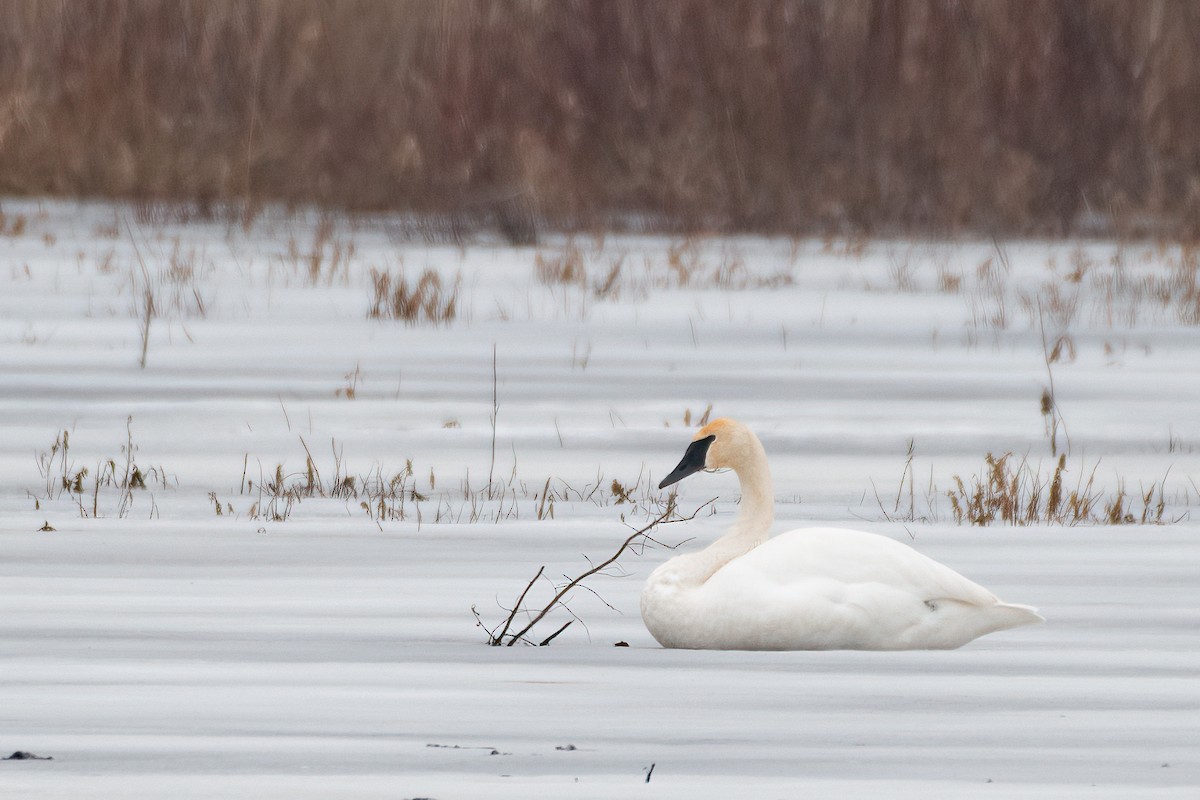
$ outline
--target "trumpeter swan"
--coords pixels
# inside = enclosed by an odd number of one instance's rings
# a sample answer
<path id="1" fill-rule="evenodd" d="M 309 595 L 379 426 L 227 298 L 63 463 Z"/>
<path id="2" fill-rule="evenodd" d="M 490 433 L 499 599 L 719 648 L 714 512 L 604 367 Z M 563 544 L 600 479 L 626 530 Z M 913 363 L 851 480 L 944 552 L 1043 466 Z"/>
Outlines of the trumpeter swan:
<path id="1" fill-rule="evenodd" d="M 1044 620 L 1033 607 L 1002 603 L 995 595 L 947 567 L 890 538 L 856 530 L 829 528 L 801 528 L 768 539 L 774 516 L 772 489 L 766 453 L 752 430 L 730 419 L 718 419 L 697 432 L 679 465 L 659 485 L 660 490 L 702 469 L 733 468 L 739 479 L 742 498 L 737 518 L 727 533 L 703 550 L 674 557 L 651 573 L 641 596 L 641 612 L 647 629 L 662 646 L 672 648 L 739 650 L 796 650 L 841 649 L 886 650 L 956 648 L 984 634 Z"/>

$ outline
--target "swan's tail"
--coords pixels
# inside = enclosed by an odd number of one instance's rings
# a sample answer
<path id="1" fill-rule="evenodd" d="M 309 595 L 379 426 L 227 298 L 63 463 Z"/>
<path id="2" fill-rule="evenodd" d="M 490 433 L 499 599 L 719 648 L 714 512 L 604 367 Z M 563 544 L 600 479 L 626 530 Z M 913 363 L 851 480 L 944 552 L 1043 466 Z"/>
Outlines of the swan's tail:
<path id="1" fill-rule="evenodd" d="M 1045 621 L 1036 608 L 1026 605 L 1003 603 L 994 604 L 991 609 L 995 623 L 993 631 L 1005 630 L 1023 625 L 1041 623 Z"/>
<path id="2" fill-rule="evenodd" d="M 955 649 L 983 635 L 1045 621 L 1035 608 L 1026 605 L 1010 604 L 997 601 L 989 603 L 973 603 L 954 598 L 943 598 L 925 601 L 935 612 L 926 616 L 922 625 L 914 628 L 914 637 L 903 646 L 910 648 L 933 649 Z"/>

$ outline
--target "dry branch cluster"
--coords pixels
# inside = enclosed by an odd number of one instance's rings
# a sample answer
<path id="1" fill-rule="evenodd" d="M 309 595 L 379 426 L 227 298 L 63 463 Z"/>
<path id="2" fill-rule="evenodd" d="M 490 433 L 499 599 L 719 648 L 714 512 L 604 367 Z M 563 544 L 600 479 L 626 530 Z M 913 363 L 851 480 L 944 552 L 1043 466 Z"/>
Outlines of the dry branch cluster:
<path id="1" fill-rule="evenodd" d="M 567 578 L 560 584 L 553 584 L 553 596 L 540 608 L 527 606 L 526 600 L 534 586 L 545 577 L 545 565 L 541 566 L 517 598 L 501 623 L 491 628 L 485 625 L 476 607 L 471 606 L 477 624 L 487 635 L 487 643 L 492 646 L 513 646 L 518 643 L 542 646 L 549 644 L 579 619 L 568 605 L 575 590 L 582 589 L 597 594 L 584 582 L 596 575 L 605 575 L 627 551 L 650 544 L 663 545 L 649 535 L 657 526 L 693 519 L 699 512 L 713 503 L 715 499 L 704 503 L 686 517 L 678 515 L 673 491 L 664 510 L 646 525 L 630 534 L 609 557 L 598 563 L 589 562 L 589 568 L 573 578 Z M 532 636 L 532 630 L 555 612 L 564 612 L 569 618 L 540 641 Z"/>
<path id="2" fill-rule="evenodd" d="M 537 0 L 398 0 L 394 2 L 109 0 L 81 5 L 70 0 L 13 0 L 0 4 L 0 193 L 41 193 L 247 203 L 270 199 L 431 213 L 496 225 L 513 241 L 528 241 L 534 221 L 586 226 L 636 217 L 640 225 L 697 229 L 877 230 L 901 226 L 930 231 L 967 227 L 1009 233 L 1200 229 L 1200 138 L 1194 135 L 1200 103 L 1200 6 L 1186 0 L 1143 2 L 916 2 L 819 0 L 544 3 Z"/>

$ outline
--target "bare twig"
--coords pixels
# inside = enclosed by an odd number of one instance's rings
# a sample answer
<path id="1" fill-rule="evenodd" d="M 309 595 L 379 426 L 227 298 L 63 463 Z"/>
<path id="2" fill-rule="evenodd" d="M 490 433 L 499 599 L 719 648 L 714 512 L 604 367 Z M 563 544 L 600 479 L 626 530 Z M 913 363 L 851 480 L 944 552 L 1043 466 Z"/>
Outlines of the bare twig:
<path id="1" fill-rule="evenodd" d="M 1037 299 L 1039 325 L 1044 361 L 1048 377 L 1048 387 L 1042 398 L 1042 406 L 1043 414 L 1050 417 L 1050 442 L 1053 455 L 1058 455 L 1057 440 L 1058 427 L 1062 428 L 1066 442 L 1066 453 L 1071 453 L 1071 444 L 1068 431 L 1057 404 L 1057 396 L 1055 390 L 1050 351 L 1046 338 L 1041 298 Z"/>
<path id="2" fill-rule="evenodd" d="M 618 610 L 613 605 L 606 600 L 597 592 L 589 586 L 582 584 L 578 587 L 590 593 L 600 602 L 608 608 L 614 611 Z M 619 577 L 624 575 L 617 576 L 609 575 L 609 577 Z M 619 570 L 619 565 L 617 565 L 617 566 Z"/>
<path id="3" fill-rule="evenodd" d="M 139 368 L 144 369 L 146 365 L 148 350 L 148 345 L 151 323 L 154 311 L 154 299 L 152 290 L 147 283 L 144 292 L 144 307 L 143 318 L 141 322 L 142 340 L 142 346 L 139 361 Z"/>
<path id="4" fill-rule="evenodd" d="M 471 611 L 476 620 L 478 626 L 484 630 L 488 635 L 490 643 L 495 637 L 492 629 L 489 629 L 483 622 L 481 617 L 475 605 L 471 605 Z"/>
<path id="5" fill-rule="evenodd" d="M 496 431 L 498 412 L 497 369 L 497 350 L 495 342 L 493 348 L 492 371 L 492 393 L 493 407 L 491 417 L 491 456 L 489 468 L 488 489 L 488 500 L 493 499 L 493 477 L 495 461 L 496 437 Z"/>
<path id="6" fill-rule="evenodd" d="M 323 496 L 324 492 L 321 486 L 321 478 L 310 450 L 302 436 L 298 437 L 306 454 L 306 471 L 308 478 L 308 482 L 307 489 L 310 494 L 315 490 Z"/>
<path id="7" fill-rule="evenodd" d="M 127 416 L 127 441 L 125 447 L 126 460 L 123 477 L 120 484 L 122 493 L 118 509 L 118 515 L 121 519 L 126 517 L 133 503 L 133 497 L 132 490 L 134 485 L 133 474 L 136 468 L 134 462 L 134 455 L 135 447 L 132 440 L 132 416 Z M 96 505 L 94 497 L 93 512 L 95 517 Z M 99 481 L 99 468 L 97 474 L 97 484 Z"/>
<path id="8" fill-rule="evenodd" d="M 152 318 L 154 314 L 154 297 L 149 271 L 143 258 L 132 228 L 126 218 L 125 222 L 136 257 L 138 261 L 144 284 L 143 305 L 143 318 L 141 322 L 142 346 L 139 361 L 139 368 L 144 369 L 146 365 L 148 350 L 148 343 Z"/>
<path id="9" fill-rule="evenodd" d="M 576 621 L 573 619 L 567 622 L 548 637 L 539 643 L 538 646 L 546 646 L 555 638 Z"/>
<path id="10" fill-rule="evenodd" d="M 503 638 L 507 633 L 512 622 L 521 607 L 521 604 L 529 591 L 536 582 L 543 574 L 545 568 L 544 565 L 539 568 L 537 572 L 522 592 L 517 601 L 514 605 L 499 634 L 493 637 L 490 643 L 494 646 L 499 646 L 502 642 Z"/>
<path id="11" fill-rule="evenodd" d="M 287 413 L 286 408 L 282 400 L 282 395 L 277 395 L 286 424 L 289 432 L 291 432 L 292 428 L 290 423 L 290 419 Z"/>
<path id="12" fill-rule="evenodd" d="M 1006 249 L 1001 243 L 996 235 L 992 233 L 991 240 L 994 248 L 1006 273 L 1011 272 L 1011 267 Z"/>

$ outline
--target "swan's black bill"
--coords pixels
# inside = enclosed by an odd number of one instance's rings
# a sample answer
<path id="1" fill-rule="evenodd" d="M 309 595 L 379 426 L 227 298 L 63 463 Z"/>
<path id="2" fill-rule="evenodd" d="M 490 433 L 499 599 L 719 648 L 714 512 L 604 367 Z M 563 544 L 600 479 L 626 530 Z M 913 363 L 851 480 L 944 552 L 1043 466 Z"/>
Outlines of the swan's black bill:
<path id="1" fill-rule="evenodd" d="M 702 439 L 693 441 L 686 450 L 683 458 L 676 468 L 659 483 L 658 488 L 662 489 L 688 476 L 705 468 L 706 455 L 711 443 L 716 439 L 715 435 L 711 435 Z"/>

